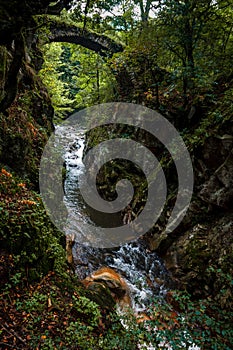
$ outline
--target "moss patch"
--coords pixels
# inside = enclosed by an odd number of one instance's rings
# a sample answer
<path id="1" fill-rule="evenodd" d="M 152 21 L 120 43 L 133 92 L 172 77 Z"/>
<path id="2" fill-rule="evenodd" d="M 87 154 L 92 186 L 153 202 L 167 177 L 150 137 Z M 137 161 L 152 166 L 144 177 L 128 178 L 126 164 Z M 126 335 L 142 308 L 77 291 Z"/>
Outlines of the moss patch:
<path id="1" fill-rule="evenodd" d="M 65 253 L 63 247 L 65 240 L 64 235 L 57 230 L 49 220 L 42 203 L 40 196 L 35 192 L 30 189 L 30 185 L 5 168 L 0 166 L 0 210 L 1 214 L 0 227 L 0 237 L 1 247 L 9 252 L 13 256 L 14 266 L 19 271 L 29 280 L 40 277 L 51 269 L 60 270 L 64 269 L 65 259 Z"/>

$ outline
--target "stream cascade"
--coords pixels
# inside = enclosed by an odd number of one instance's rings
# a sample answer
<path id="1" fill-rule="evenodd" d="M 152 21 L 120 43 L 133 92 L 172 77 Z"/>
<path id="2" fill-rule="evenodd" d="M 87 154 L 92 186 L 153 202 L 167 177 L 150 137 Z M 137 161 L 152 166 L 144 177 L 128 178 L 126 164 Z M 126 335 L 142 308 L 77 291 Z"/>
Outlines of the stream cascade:
<path id="1" fill-rule="evenodd" d="M 66 234 L 75 235 L 75 240 L 74 245 L 72 250 L 76 274 L 80 279 L 84 279 L 93 272 L 103 266 L 111 267 L 123 276 L 129 286 L 133 307 L 136 312 L 142 312 L 149 306 L 153 297 L 164 298 L 168 287 L 172 283 L 170 274 L 166 269 L 164 265 L 155 252 L 150 251 L 142 238 L 112 249 L 108 248 L 104 249 L 100 249 L 79 243 L 83 235 L 87 234 L 85 231 L 85 222 L 93 226 L 91 227 L 97 227 L 95 221 L 98 221 L 98 212 L 90 214 L 79 190 L 79 180 L 84 170 L 84 166 L 82 161 L 85 144 L 85 138 L 84 131 L 80 131 L 77 136 L 77 131 L 72 131 L 72 127 L 67 128 L 61 125 L 56 127 L 56 134 L 62 135 L 66 140 L 66 148 L 63 156 L 66 169 L 66 178 L 64 184 L 64 202 L 67 208 L 72 214 L 68 217 L 66 230 Z M 115 218 L 113 213 L 113 222 L 119 223 L 119 217 Z"/>

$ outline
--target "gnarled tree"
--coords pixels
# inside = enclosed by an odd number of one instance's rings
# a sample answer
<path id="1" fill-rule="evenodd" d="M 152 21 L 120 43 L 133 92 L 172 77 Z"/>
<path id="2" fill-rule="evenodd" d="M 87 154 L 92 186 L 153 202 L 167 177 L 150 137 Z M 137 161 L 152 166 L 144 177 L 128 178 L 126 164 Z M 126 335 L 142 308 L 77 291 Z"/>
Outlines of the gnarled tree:
<path id="1" fill-rule="evenodd" d="M 63 8 L 69 9 L 71 5 L 71 0 L 60 0 L 55 5 L 51 5 L 53 2 L 49 0 L 41 0 L 37 1 L 33 0 L 12 3 L 12 2 L 7 3 L 2 0 L 0 0 L 0 17 L 1 21 L 0 30 L 0 45 L 5 46 L 9 53 L 5 71 L 4 72 L 4 80 L 1 84 L 0 99 L 0 111 L 5 111 L 11 105 L 15 98 L 17 93 L 17 87 L 19 82 L 20 76 L 19 72 L 23 65 L 23 61 L 25 61 L 26 53 L 33 45 L 36 50 L 37 42 L 37 32 L 38 26 L 32 16 L 39 15 L 58 15 Z M 50 29 L 50 33 L 48 39 L 51 42 L 55 41 L 60 42 L 65 42 L 76 43 L 96 52 L 102 56 L 106 57 L 110 57 L 115 53 L 123 50 L 122 46 L 106 36 L 97 34 L 77 27 L 74 25 L 68 25 L 61 22 L 52 21 L 51 16 L 47 24 Z M 35 62 L 35 69 L 40 69 Z M 46 24 L 46 17 L 44 22 Z"/>

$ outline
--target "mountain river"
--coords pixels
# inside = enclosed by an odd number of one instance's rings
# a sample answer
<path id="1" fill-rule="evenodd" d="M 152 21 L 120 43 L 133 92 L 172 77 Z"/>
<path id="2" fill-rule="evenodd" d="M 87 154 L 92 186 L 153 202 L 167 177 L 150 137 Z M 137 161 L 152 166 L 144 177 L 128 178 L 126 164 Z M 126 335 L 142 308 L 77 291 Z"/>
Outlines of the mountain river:
<path id="1" fill-rule="evenodd" d="M 107 266 L 113 268 L 123 276 L 129 285 L 130 289 L 133 306 L 137 312 L 145 310 L 149 304 L 153 296 L 159 296 L 163 298 L 169 284 L 171 284 L 171 279 L 164 265 L 155 252 L 150 252 L 142 238 L 113 249 L 99 249 L 79 243 L 83 235 L 85 235 L 85 223 L 91 224 L 94 228 L 100 220 L 97 210 L 95 213 L 89 211 L 85 203 L 79 190 L 79 184 L 80 176 L 84 170 L 84 166 L 82 160 L 85 143 L 84 132 L 80 131 L 77 135 L 77 131 L 73 132 L 71 127 L 68 128 L 61 125 L 56 127 L 56 133 L 65 137 L 67 146 L 65 151 L 64 158 L 66 169 L 66 177 L 64 185 L 64 202 L 67 208 L 71 209 L 72 214 L 68 219 L 68 226 L 66 229 L 66 234 L 75 234 L 75 243 L 73 247 L 73 253 L 76 270 L 76 274 L 83 279 L 94 271 L 103 266 Z M 117 227 L 122 219 L 119 216 L 112 214 L 111 226 L 115 223 Z"/>

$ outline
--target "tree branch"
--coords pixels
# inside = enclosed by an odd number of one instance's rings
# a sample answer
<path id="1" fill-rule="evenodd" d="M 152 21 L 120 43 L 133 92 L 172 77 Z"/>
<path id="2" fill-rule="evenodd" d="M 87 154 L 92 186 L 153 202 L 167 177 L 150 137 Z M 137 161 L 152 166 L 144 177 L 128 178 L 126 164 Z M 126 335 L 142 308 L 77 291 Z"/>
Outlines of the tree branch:
<path id="1" fill-rule="evenodd" d="M 7 324 L 6 322 L 4 326 L 3 324 L 2 327 L 6 332 L 12 336 L 14 336 L 15 337 L 23 343 L 26 344 L 26 341 L 19 336 L 13 329 L 8 329 L 10 328 Z"/>
<path id="2" fill-rule="evenodd" d="M 15 47 L 13 55 L 13 59 L 10 65 L 8 72 L 6 81 L 4 87 L 4 97 L 0 103 L 0 111 L 3 111 L 7 109 L 15 99 L 17 92 L 18 79 L 18 75 L 22 62 L 25 53 L 24 48 L 24 41 L 21 33 L 15 40 Z"/>
<path id="3" fill-rule="evenodd" d="M 63 8 L 64 9 L 69 10 L 71 7 L 71 3 L 70 5 L 71 1 L 69 0 L 62 0 L 58 1 L 55 5 L 51 6 L 48 7 L 47 14 L 54 15 L 59 15 Z"/>

